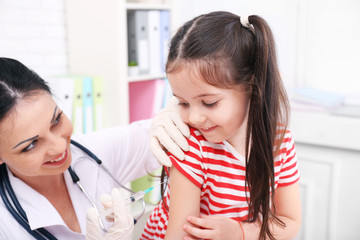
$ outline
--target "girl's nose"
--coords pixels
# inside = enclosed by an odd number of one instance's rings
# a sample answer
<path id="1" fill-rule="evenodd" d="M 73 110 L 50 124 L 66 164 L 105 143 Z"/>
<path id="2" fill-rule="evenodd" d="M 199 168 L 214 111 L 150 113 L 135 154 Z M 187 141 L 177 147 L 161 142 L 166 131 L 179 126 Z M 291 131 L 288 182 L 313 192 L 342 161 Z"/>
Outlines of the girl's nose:
<path id="1" fill-rule="evenodd" d="M 204 122 L 205 122 L 206 118 L 204 114 L 200 111 L 197 109 L 192 109 L 194 110 L 190 110 L 189 117 L 189 121 L 191 124 L 198 125 Z"/>

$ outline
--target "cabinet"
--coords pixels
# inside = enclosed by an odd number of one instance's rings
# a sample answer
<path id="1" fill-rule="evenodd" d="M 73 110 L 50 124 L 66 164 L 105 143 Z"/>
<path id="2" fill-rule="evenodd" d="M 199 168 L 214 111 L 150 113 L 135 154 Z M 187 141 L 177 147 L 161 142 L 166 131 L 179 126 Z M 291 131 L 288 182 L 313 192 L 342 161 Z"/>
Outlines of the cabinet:
<path id="1" fill-rule="evenodd" d="M 164 74 L 131 76 L 128 76 L 128 53 L 127 30 L 127 15 L 128 11 L 137 10 L 168 10 L 171 14 L 172 4 L 171 0 L 145 0 L 141 1 L 109 0 L 105 2 L 100 0 L 65 0 L 66 21 L 68 52 L 68 68 L 70 74 L 82 74 L 98 76 L 102 77 L 104 82 L 104 103 L 105 127 L 109 127 L 129 123 L 129 82 L 154 79 L 166 77 Z"/>
<path id="2" fill-rule="evenodd" d="M 296 239 L 312 240 L 321 240 L 342 239 L 347 240 L 360 239 L 358 229 L 360 229 L 360 223 L 358 219 L 360 212 L 359 202 L 360 194 L 360 186 L 358 178 L 358 169 L 360 169 L 360 146 L 359 142 L 360 134 L 360 118 L 353 118 L 335 115 L 328 113 L 314 113 L 294 111 L 292 117 L 291 128 L 295 141 L 300 172 L 300 179 L 299 184 L 301 193 L 303 218 L 301 230 Z"/>

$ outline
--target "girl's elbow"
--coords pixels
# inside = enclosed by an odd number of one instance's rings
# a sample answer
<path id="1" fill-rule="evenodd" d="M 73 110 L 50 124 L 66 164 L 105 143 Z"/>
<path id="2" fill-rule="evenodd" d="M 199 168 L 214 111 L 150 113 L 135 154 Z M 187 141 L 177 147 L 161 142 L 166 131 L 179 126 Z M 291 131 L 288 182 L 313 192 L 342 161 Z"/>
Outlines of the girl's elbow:
<path id="1" fill-rule="evenodd" d="M 289 239 L 292 239 L 296 237 L 299 233 L 301 228 L 302 222 L 302 217 L 301 212 L 300 214 L 296 216 L 297 217 L 291 219 L 289 223 L 292 226 L 290 227 L 289 225 L 290 234 L 288 235 L 291 235 Z"/>

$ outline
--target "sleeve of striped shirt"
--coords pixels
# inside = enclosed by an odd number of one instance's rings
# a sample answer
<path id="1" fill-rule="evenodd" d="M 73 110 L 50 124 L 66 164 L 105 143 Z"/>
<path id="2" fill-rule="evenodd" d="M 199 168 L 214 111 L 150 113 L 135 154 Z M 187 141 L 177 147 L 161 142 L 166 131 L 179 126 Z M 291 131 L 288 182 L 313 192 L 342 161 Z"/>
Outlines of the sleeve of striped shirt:
<path id="1" fill-rule="evenodd" d="M 175 167 L 185 176 L 197 186 L 200 188 L 204 181 L 204 167 L 200 142 L 197 138 L 196 134 L 192 128 L 191 130 L 191 135 L 189 139 L 187 139 L 190 147 L 189 151 L 185 152 L 185 159 L 182 161 L 178 159 L 169 152 L 169 156 L 171 160 L 174 167 Z"/>
<path id="2" fill-rule="evenodd" d="M 290 185 L 298 181 L 300 177 L 297 160 L 296 152 L 295 148 L 295 144 L 291 134 L 290 131 L 287 131 L 284 137 L 280 150 L 280 158 L 281 164 L 280 162 L 281 169 L 280 169 L 278 186 L 281 187 Z"/>

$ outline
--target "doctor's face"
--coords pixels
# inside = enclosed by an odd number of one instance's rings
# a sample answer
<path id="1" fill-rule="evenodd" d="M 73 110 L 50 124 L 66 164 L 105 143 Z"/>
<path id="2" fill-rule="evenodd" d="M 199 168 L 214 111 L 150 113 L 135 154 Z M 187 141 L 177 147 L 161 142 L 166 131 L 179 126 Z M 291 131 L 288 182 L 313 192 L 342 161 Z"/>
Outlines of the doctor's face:
<path id="1" fill-rule="evenodd" d="M 14 108 L 0 123 L 0 164 L 6 163 L 13 174 L 24 181 L 31 178 L 41 176 L 57 175 L 63 173 L 69 166 L 71 162 L 70 139 L 73 128 L 70 121 L 56 104 L 52 98 L 47 92 L 40 91 L 25 99 L 20 100 Z"/>

